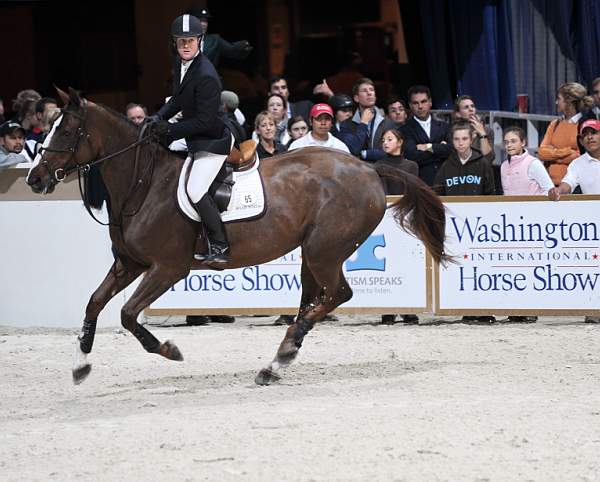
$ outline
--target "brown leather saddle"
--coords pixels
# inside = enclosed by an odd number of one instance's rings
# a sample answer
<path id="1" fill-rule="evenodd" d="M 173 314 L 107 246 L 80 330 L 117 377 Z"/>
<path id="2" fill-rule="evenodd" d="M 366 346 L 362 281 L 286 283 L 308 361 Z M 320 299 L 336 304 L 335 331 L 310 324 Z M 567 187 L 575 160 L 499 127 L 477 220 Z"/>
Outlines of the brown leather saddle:
<path id="1" fill-rule="evenodd" d="M 230 200 L 234 183 L 233 178 L 233 172 L 237 172 L 249 170 L 255 165 L 257 157 L 256 154 L 257 143 L 253 140 L 248 140 L 241 143 L 239 148 L 233 147 L 222 167 L 209 189 L 209 194 L 212 196 L 221 212 L 226 210 Z"/>

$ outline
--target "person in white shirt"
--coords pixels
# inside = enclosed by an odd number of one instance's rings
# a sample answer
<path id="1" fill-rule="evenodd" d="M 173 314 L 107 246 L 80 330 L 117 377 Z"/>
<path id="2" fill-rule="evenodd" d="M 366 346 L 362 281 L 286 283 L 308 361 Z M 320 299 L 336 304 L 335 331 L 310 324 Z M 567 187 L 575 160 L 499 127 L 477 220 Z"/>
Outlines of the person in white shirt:
<path id="1" fill-rule="evenodd" d="M 31 162 L 31 160 L 24 149 L 25 141 L 25 129 L 19 124 L 12 121 L 8 121 L 0 126 L 0 170 L 22 163 Z"/>
<path id="2" fill-rule="evenodd" d="M 587 152 L 573 160 L 569 166 L 566 174 L 559 185 L 548 192 L 548 198 L 557 202 L 562 194 L 569 194 L 579 185 L 583 194 L 600 194 L 600 120 L 588 119 L 581 124 L 579 134 L 581 141 Z"/>
<path id="3" fill-rule="evenodd" d="M 312 129 L 308 134 L 298 139 L 291 143 L 288 150 L 292 150 L 304 147 L 313 146 L 327 147 L 337 149 L 345 152 L 350 153 L 348 147 L 341 141 L 335 137 L 329 132 L 332 128 L 334 115 L 333 110 L 328 104 L 320 103 L 315 105 L 311 108 L 310 115 L 310 122 Z"/>

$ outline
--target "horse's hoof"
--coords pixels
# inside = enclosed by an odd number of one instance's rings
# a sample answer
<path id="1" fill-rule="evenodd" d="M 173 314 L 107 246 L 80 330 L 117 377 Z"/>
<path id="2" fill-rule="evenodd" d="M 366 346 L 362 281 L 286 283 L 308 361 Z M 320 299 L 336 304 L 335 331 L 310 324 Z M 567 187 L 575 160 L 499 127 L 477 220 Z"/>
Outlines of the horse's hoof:
<path id="1" fill-rule="evenodd" d="M 168 340 L 161 344 L 159 351 L 160 355 L 161 355 L 168 359 L 176 361 L 183 361 L 183 356 L 177 346 L 172 342 L 172 341 Z"/>
<path id="2" fill-rule="evenodd" d="M 282 378 L 269 369 L 265 368 L 259 372 L 255 378 L 255 384 L 264 386 L 272 384 L 271 383 L 279 381 Z"/>
<path id="3" fill-rule="evenodd" d="M 86 364 L 72 370 L 73 382 L 76 386 L 77 385 L 81 383 L 87 378 L 91 371 L 91 364 Z"/>

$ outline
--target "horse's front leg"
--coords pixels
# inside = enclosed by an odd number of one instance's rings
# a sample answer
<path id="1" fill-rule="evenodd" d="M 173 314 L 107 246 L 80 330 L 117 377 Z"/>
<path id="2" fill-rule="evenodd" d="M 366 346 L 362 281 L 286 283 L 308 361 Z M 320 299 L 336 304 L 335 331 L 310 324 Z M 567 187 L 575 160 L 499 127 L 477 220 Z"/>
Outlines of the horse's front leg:
<path id="1" fill-rule="evenodd" d="M 88 376 L 91 370 L 91 365 L 87 360 L 87 356 L 92 350 L 96 329 L 97 319 L 99 314 L 106 305 L 115 295 L 121 291 L 140 275 L 144 268 L 134 265 L 125 267 L 118 258 L 114 263 L 103 281 L 91 296 L 86 308 L 86 312 L 83 326 L 76 345 L 75 357 L 72 372 L 74 384 L 79 384 Z"/>
<path id="2" fill-rule="evenodd" d="M 170 341 L 162 343 L 143 326 L 137 322 L 138 314 L 170 288 L 174 284 L 186 275 L 189 271 L 188 265 L 184 268 L 180 269 L 157 265 L 153 265 L 145 274 L 139 285 L 131 297 L 123 307 L 121 311 L 121 320 L 123 327 L 130 331 L 149 353 L 159 354 L 171 360 L 182 361 L 183 357 L 176 345 Z"/>

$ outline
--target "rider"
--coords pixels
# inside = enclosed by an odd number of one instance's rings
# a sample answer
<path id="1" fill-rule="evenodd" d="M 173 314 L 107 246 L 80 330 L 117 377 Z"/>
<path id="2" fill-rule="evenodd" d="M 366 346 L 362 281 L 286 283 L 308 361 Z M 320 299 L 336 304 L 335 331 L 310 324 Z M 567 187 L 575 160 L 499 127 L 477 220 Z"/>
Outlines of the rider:
<path id="1" fill-rule="evenodd" d="M 188 183 L 189 196 L 206 228 L 209 244 L 208 253 L 194 254 L 195 259 L 213 263 L 227 263 L 226 253 L 229 246 L 219 210 L 213 199 L 207 191 L 220 170 L 231 149 L 232 136 L 222 119 L 219 112 L 222 86 L 219 77 L 210 61 L 198 50 L 204 32 L 199 19 L 187 14 L 176 18 L 172 24 L 171 33 L 178 55 L 175 65 L 174 94 L 152 119 L 156 122 L 153 128 L 156 134 L 169 140 L 185 138 L 190 158 L 194 160 Z M 163 119 L 169 119 L 181 111 L 183 116 L 179 122 L 170 123 Z"/>

